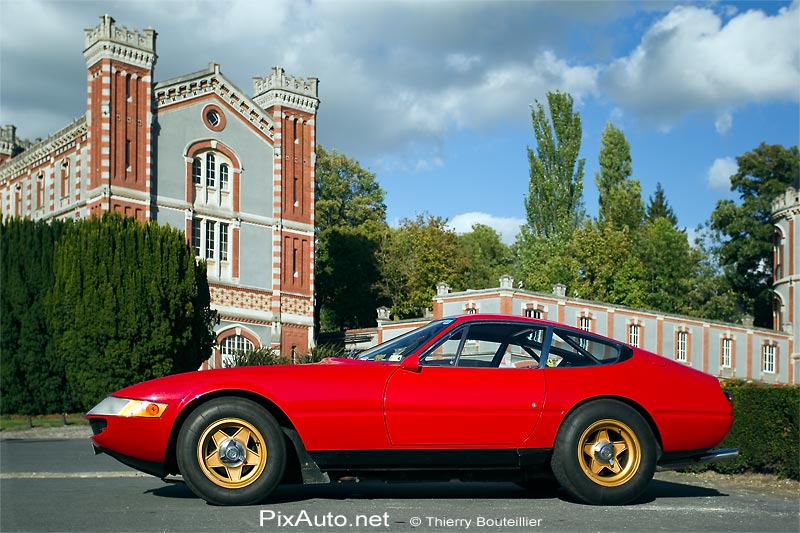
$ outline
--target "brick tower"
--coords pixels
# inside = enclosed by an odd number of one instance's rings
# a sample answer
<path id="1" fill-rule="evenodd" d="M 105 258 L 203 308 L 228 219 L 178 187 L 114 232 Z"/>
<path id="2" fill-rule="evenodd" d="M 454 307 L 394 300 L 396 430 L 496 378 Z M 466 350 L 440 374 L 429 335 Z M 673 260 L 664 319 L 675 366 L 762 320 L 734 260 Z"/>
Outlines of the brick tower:
<path id="1" fill-rule="evenodd" d="M 86 117 L 90 147 L 86 204 L 90 213 L 97 214 L 107 211 L 116 211 L 142 221 L 150 218 L 150 208 L 152 139 L 151 135 L 153 67 L 156 61 L 155 45 L 156 31 L 147 28 L 141 33 L 116 24 L 112 17 L 103 15 L 99 26 L 85 30 L 85 46 L 84 55 L 88 69 L 87 108 Z"/>

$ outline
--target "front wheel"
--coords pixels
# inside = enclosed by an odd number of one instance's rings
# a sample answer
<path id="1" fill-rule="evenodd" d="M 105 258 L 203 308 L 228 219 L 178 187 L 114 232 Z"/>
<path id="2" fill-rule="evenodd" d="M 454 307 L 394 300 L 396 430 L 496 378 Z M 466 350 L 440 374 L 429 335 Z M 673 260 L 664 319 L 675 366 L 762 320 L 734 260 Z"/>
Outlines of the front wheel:
<path id="1" fill-rule="evenodd" d="M 210 503 L 220 505 L 242 505 L 255 504 L 267 497 L 278 485 L 283 475 L 286 461 L 285 442 L 280 428 L 272 415 L 258 404 L 244 398 L 218 398 L 203 404 L 190 414 L 180 430 L 177 442 L 177 461 L 184 480 L 194 493 Z"/>
<path id="2" fill-rule="evenodd" d="M 613 400 L 597 400 L 581 406 L 567 418 L 558 434 L 551 462 L 553 473 L 563 488 L 578 499 L 590 504 L 618 505 L 628 503 L 641 496 L 654 475 L 656 463 L 656 442 L 649 425 L 636 410 L 626 404 Z"/>

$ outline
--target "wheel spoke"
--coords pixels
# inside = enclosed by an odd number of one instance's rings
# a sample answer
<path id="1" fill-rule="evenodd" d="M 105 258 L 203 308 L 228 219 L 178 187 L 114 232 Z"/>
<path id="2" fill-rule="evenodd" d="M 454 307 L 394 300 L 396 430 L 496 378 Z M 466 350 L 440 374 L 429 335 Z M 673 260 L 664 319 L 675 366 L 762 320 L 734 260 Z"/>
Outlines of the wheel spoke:
<path id="1" fill-rule="evenodd" d="M 221 430 L 217 430 L 219 431 L 214 432 L 210 439 L 212 439 L 214 443 L 216 448 L 218 449 L 220 445 L 224 440 L 229 438 L 229 436 Z"/>
<path id="2" fill-rule="evenodd" d="M 231 438 L 238 440 L 247 447 L 250 439 L 251 434 L 250 430 L 244 427 L 240 427 L 234 434 Z"/>
<path id="3" fill-rule="evenodd" d="M 215 451 L 205 457 L 205 463 L 208 468 L 212 468 L 223 467 L 224 465 L 220 459 L 219 454 Z"/>
<path id="4" fill-rule="evenodd" d="M 621 472 L 622 468 L 619 461 L 615 458 L 613 462 L 613 464 L 609 464 L 603 465 L 610 470 L 615 474 L 619 474 Z"/>
<path id="5" fill-rule="evenodd" d="M 626 442 L 622 441 L 618 442 L 614 442 L 613 444 L 614 450 L 614 457 L 616 458 L 624 452 L 628 450 L 628 447 Z"/>
<path id="6" fill-rule="evenodd" d="M 253 466 L 257 466 L 261 462 L 261 458 L 260 454 L 248 449 L 244 465 Z"/>
<path id="7" fill-rule="evenodd" d="M 593 458 L 594 456 L 594 448 L 596 443 L 594 442 L 590 442 L 592 443 L 588 443 L 584 444 L 583 449 L 583 453 L 588 456 Z"/>
<path id="8" fill-rule="evenodd" d="M 242 467 L 241 465 L 237 467 L 226 467 L 226 470 L 231 482 L 239 482 L 241 478 L 242 471 Z"/>

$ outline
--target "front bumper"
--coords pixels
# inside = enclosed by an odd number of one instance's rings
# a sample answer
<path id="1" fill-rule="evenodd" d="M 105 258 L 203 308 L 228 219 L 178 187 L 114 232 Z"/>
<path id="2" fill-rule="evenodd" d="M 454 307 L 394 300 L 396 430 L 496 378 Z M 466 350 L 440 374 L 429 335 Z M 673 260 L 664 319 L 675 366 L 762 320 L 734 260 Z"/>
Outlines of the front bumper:
<path id="1" fill-rule="evenodd" d="M 92 441 L 92 447 L 95 454 L 106 454 L 112 457 L 121 463 L 144 473 L 152 475 L 163 479 L 167 474 L 163 464 L 144 460 L 118 453 L 99 446 Z"/>

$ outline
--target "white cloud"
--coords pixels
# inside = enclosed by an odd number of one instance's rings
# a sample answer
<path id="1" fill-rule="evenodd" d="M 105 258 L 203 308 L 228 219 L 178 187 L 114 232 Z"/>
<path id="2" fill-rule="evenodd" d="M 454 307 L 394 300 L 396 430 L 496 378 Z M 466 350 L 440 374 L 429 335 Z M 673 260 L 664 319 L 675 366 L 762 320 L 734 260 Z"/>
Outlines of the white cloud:
<path id="1" fill-rule="evenodd" d="M 461 53 L 454 53 L 448 55 L 446 58 L 446 63 L 449 68 L 459 73 L 465 73 L 471 70 L 476 65 L 480 63 L 480 57 L 476 55 L 468 55 Z"/>
<path id="2" fill-rule="evenodd" d="M 706 110 L 724 110 L 747 103 L 777 101 L 800 101 L 800 11 L 800 2 L 795 2 L 771 17 L 758 10 L 751 10 L 734 15 L 726 23 L 710 8 L 679 5 L 658 21 L 646 32 L 637 48 L 628 56 L 613 61 L 604 71 L 600 84 L 622 106 L 633 110 L 642 118 L 667 130 L 688 113 Z M 718 124 L 723 130 L 727 122 L 723 121 Z"/>
<path id="3" fill-rule="evenodd" d="M 467 233 L 472 231 L 472 226 L 476 224 L 480 224 L 488 226 L 497 231 L 504 243 L 510 245 L 515 241 L 521 226 L 526 223 L 524 219 L 508 217 L 499 217 L 489 214 L 481 212 L 469 212 L 457 215 L 448 223 L 449 227 L 459 234 Z"/>
<path id="4" fill-rule="evenodd" d="M 707 178 L 709 186 L 715 189 L 726 191 L 730 191 L 730 177 L 738 172 L 738 164 L 733 158 L 727 157 L 725 158 L 719 158 L 715 160 L 709 169 Z"/>
<path id="5" fill-rule="evenodd" d="M 715 121 L 715 127 L 716 131 L 720 134 L 725 134 L 731 129 L 732 125 L 732 115 L 730 111 L 725 111 L 718 115 Z"/>

